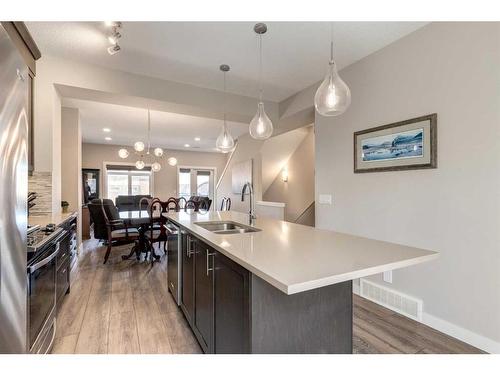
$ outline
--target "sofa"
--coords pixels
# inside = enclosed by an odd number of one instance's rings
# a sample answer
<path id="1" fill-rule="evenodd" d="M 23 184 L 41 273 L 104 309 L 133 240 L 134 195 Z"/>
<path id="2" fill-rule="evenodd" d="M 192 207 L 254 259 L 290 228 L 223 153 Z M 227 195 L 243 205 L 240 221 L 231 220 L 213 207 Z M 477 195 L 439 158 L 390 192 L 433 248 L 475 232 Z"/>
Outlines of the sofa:
<path id="1" fill-rule="evenodd" d="M 152 199 L 152 195 L 118 195 L 115 200 L 115 204 L 119 212 L 126 211 L 143 210 L 147 210 L 147 204 L 143 202 L 143 206 L 139 207 L 141 199 L 144 198 Z"/>

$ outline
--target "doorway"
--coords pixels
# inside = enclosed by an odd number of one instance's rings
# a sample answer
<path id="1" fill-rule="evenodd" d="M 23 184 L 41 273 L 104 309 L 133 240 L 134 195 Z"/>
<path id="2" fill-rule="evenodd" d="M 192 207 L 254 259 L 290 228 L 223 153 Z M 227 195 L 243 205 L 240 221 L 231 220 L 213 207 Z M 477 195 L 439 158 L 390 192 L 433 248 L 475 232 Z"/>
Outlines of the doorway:
<path id="1" fill-rule="evenodd" d="M 207 197 L 215 202 L 215 188 L 216 168 L 210 167 L 199 167 L 179 166 L 178 169 L 178 177 L 177 175 L 179 197 L 184 197 L 187 201 L 192 196 L 196 196 Z M 211 204 L 211 208 L 215 207 L 215 204 Z"/>

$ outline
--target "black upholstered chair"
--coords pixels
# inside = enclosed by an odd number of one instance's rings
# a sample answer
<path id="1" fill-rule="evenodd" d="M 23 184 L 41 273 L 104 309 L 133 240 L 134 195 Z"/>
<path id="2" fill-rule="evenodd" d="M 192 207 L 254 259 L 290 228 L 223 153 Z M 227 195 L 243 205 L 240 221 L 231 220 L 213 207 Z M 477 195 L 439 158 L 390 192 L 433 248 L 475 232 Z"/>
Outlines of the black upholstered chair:
<path id="1" fill-rule="evenodd" d="M 104 259 L 104 264 L 106 263 L 109 257 L 113 244 L 131 242 L 136 240 L 139 234 L 137 228 L 129 228 L 124 221 L 119 218 L 118 211 L 111 200 L 107 199 L 96 199 L 91 201 L 88 205 L 89 212 L 94 223 L 94 238 L 106 241 L 107 249 Z"/>

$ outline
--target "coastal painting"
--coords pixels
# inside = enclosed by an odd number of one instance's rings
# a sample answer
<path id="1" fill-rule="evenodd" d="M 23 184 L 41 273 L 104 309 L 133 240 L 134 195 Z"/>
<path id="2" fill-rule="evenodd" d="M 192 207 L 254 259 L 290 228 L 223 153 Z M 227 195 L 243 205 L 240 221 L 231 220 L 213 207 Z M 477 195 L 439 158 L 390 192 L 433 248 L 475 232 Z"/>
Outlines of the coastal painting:
<path id="1" fill-rule="evenodd" d="M 361 141 L 362 151 L 362 160 L 367 162 L 406 158 L 423 157 L 423 137 L 424 129 L 418 129 L 365 139 Z"/>
<path id="2" fill-rule="evenodd" d="M 415 169 L 432 168 L 437 168 L 437 114 L 432 114 L 359 131 L 354 133 L 354 173 L 371 172 L 378 172 Z"/>

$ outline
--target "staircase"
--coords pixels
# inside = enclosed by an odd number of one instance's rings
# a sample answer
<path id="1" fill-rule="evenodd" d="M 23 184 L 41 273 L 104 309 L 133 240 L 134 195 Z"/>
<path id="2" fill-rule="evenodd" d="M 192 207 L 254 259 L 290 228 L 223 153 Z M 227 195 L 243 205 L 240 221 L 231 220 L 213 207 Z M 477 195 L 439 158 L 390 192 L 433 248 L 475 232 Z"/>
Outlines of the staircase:
<path id="1" fill-rule="evenodd" d="M 298 217 L 295 221 L 295 223 L 303 225 L 306 225 L 314 227 L 315 225 L 315 201 L 313 201 Z"/>

